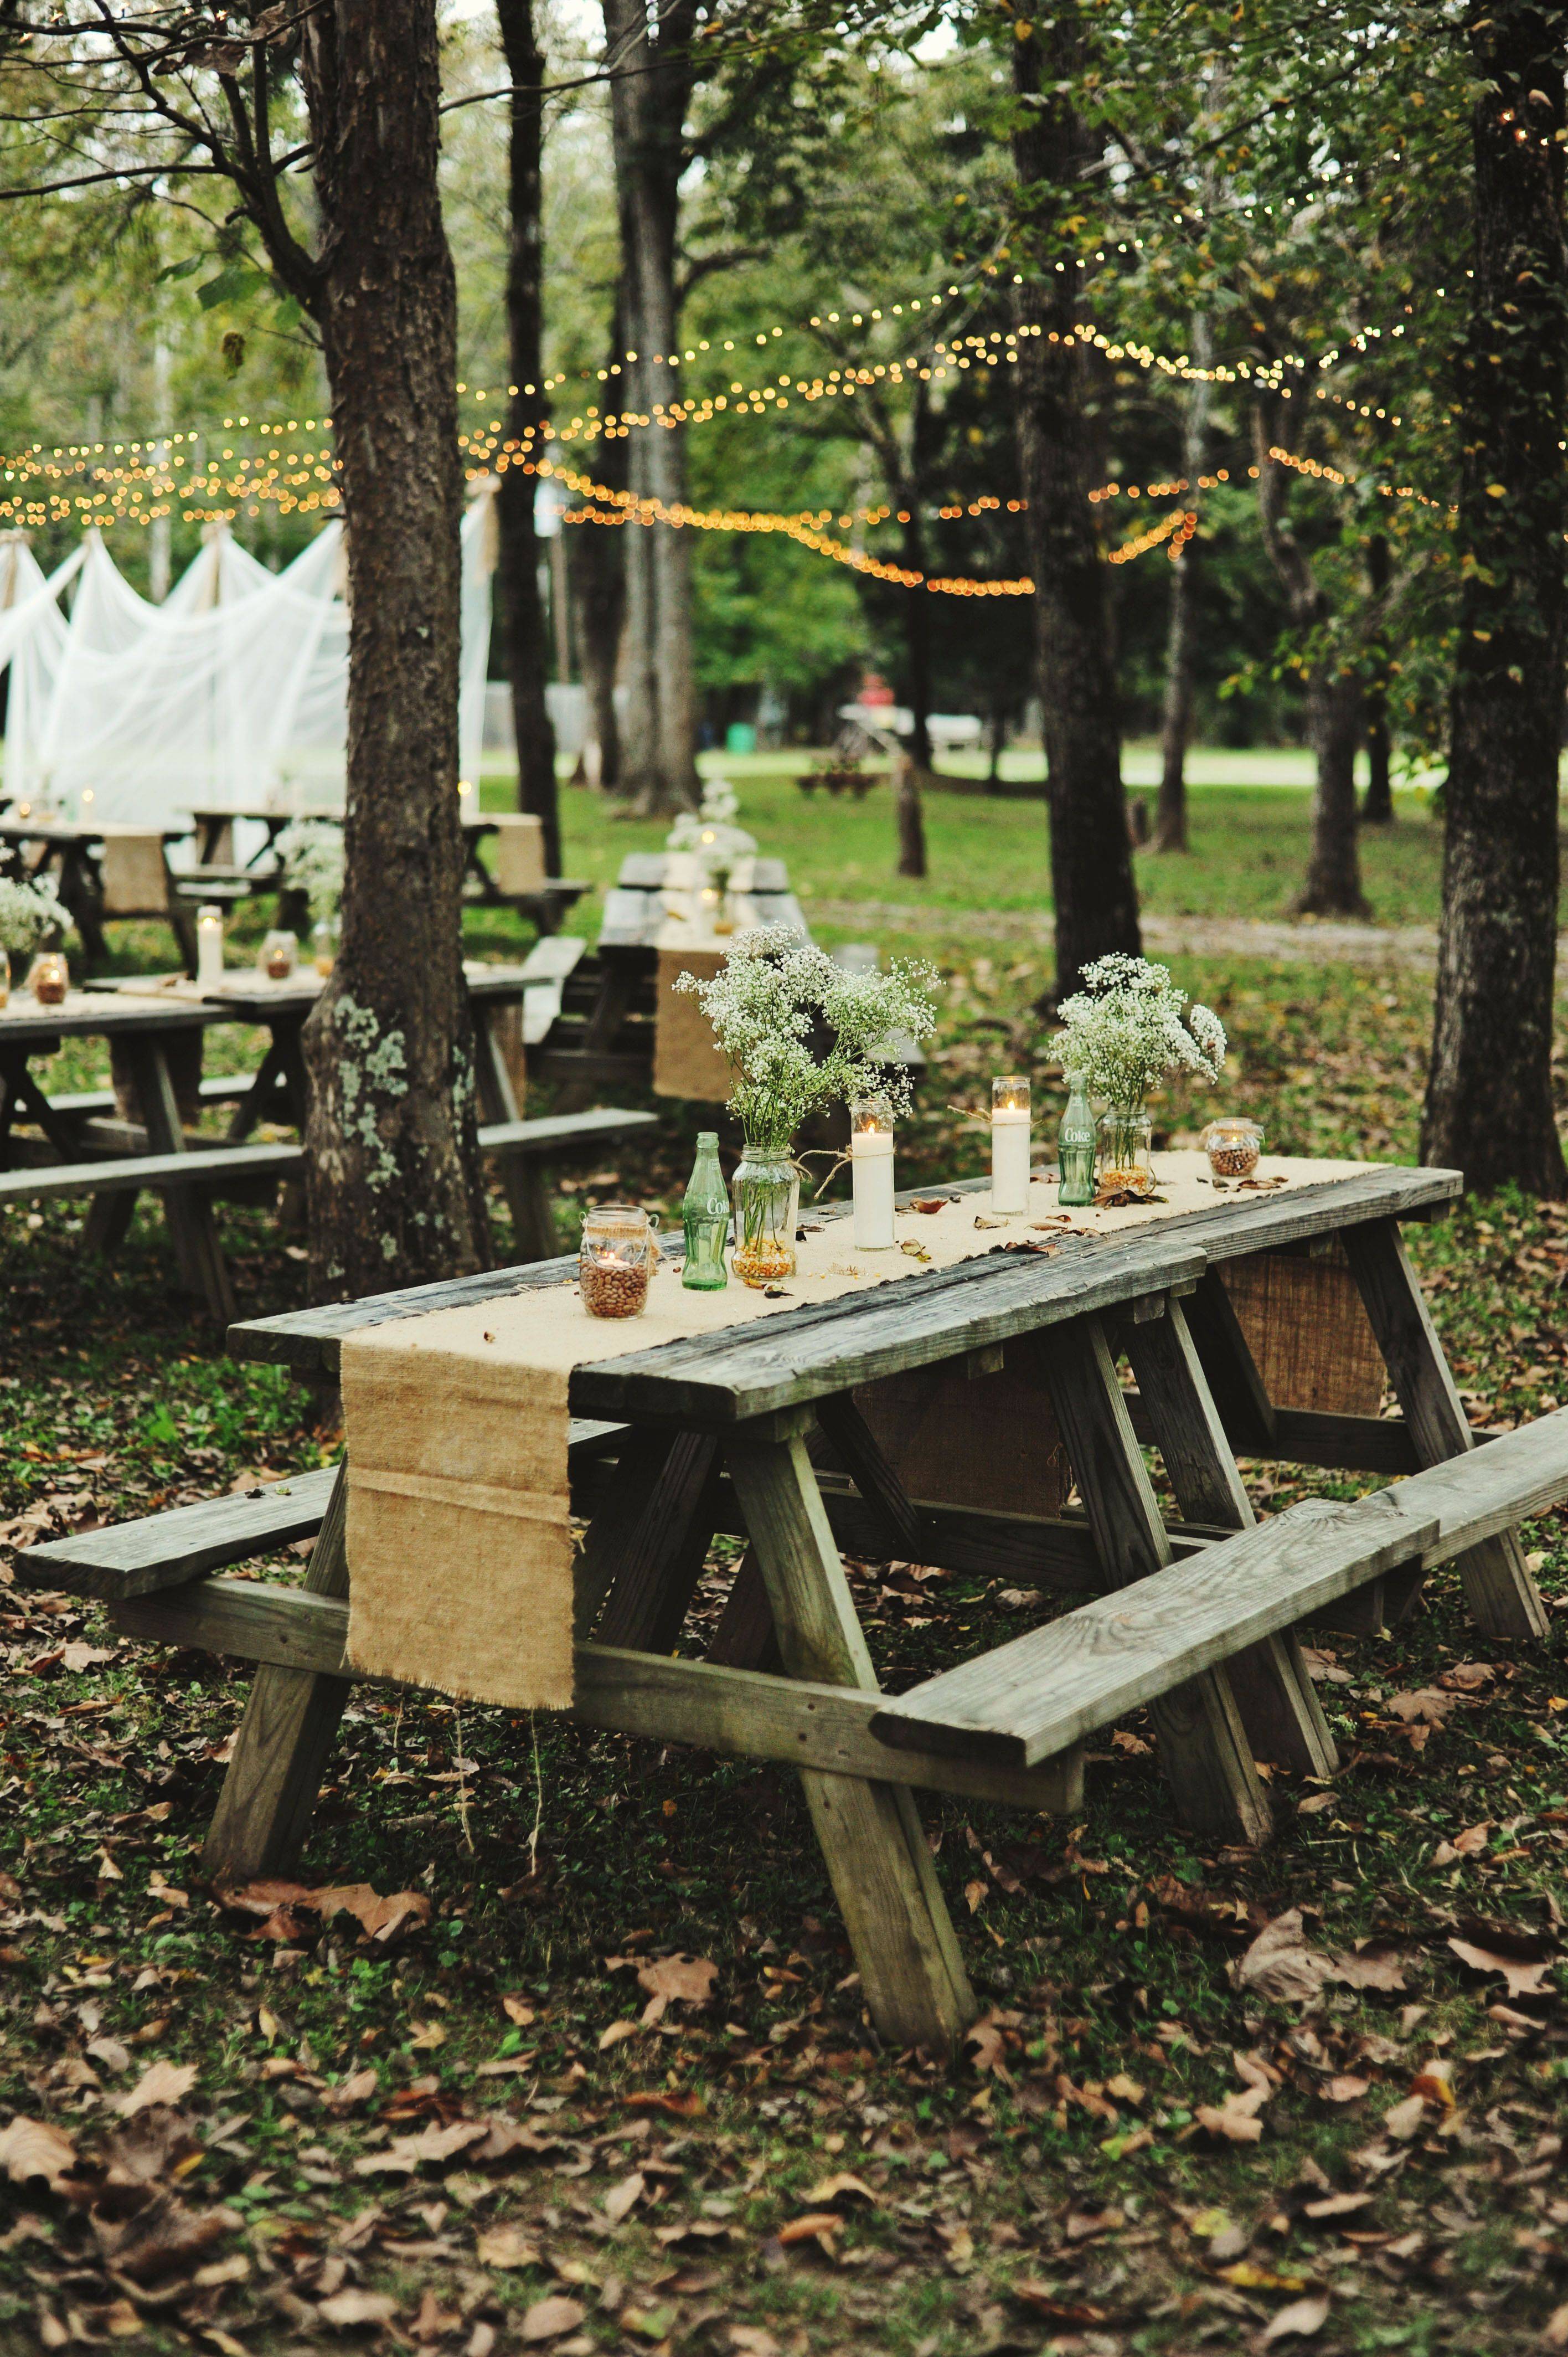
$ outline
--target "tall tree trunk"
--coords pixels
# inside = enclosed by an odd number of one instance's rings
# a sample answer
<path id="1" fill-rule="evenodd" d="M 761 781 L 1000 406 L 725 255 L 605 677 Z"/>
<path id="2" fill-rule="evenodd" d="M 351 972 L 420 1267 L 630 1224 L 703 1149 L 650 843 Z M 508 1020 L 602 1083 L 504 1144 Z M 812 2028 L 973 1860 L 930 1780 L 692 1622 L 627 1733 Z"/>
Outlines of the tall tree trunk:
<path id="1" fill-rule="evenodd" d="M 499 27 L 511 91 L 510 136 L 510 226 L 506 288 L 511 383 L 510 436 L 520 447 L 531 427 L 537 454 L 548 404 L 542 391 L 542 87 L 545 63 L 535 28 L 532 0 L 497 0 Z M 542 819 L 547 872 L 553 877 L 562 873 L 554 736 L 544 690 L 549 661 L 546 619 L 540 591 L 540 545 L 534 524 L 535 476 L 515 465 L 499 476 L 499 576 L 518 758 L 518 808 Z"/>
<path id="2" fill-rule="evenodd" d="M 602 0 L 612 80 L 611 117 L 630 349 L 636 352 L 629 406 L 651 422 L 633 428 L 631 487 L 669 511 L 686 503 L 684 427 L 679 414 L 681 388 L 676 268 L 680 177 L 686 159 L 684 123 L 694 79 L 691 48 L 697 29 L 697 0 L 666 0 L 652 39 L 644 0 Z M 633 665 L 625 749 L 625 784 L 645 812 L 664 813 L 696 802 L 696 697 L 690 546 L 683 529 L 664 520 L 638 529 L 642 550 L 628 548 L 627 622 Z"/>
<path id="3" fill-rule="evenodd" d="M 1568 1184 L 1552 1105 L 1551 1061 L 1559 868 L 1559 760 L 1563 719 L 1565 330 L 1568 277 L 1563 240 L 1565 9 L 1498 1 L 1469 27 L 1470 70 L 1480 85 L 1472 113 L 1475 232 L 1472 312 L 1461 360 L 1460 628 L 1451 705 L 1444 888 L 1433 1058 L 1422 1128 L 1423 1159 L 1464 1169 L 1469 1186 L 1485 1190 L 1511 1179 L 1538 1195 L 1562 1197 Z"/>
<path id="4" fill-rule="evenodd" d="M 596 748 L 596 763 L 589 765 L 591 781 L 607 792 L 618 791 L 621 776 L 620 732 L 615 698 L 627 605 L 627 562 L 632 545 L 641 535 L 637 524 L 597 524 L 590 522 L 570 528 L 565 545 L 569 589 L 575 614 L 579 658 L 588 708 L 588 742 Z M 628 442 L 624 429 L 603 436 L 596 449 L 594 470 L 596 480 L 608 491 L 627 489 Z M 609 367 L 618 368 L 628 345 L 623 300 L 617 298 Z M 617 402 L 630 406 L 628 394 L 618 394 Z"/>
<path id="5" fill-rule="evenodd" d="M 489 1240 L 476 1126 L 474 1059 L 462 965 L 457 759 L 461 479 L 456 415 L 456 286 L 437 195 L 439 64 L 435 0 L 410 0 L 392 11 L 333 0 L 303 20 L 303 62 L 324 235 L 317 312 L 330 385 L 347 528 L 350 609 L 345 882 L 341 955 L 304 1033 L 313 1093 L 307 1127 L 312 1281 L 322 1297 L 349 1297 L 470 1272 L 487 1263 Z"/>
<path id="6" fill-rule="evenodd" d="M 1191 724 L 1197 633 L 1197 599 L 1200 557 L 1196 532 L 1185 541 L 1172 565 L 1162 733 L 1162 774 L 1153 841 L 1156 852 L 1186 851 L 1188 847 L 1185 758 Z M 1206 459 L 1210 386 L 1206 377 L 1188 385 L 1183 421 L 1183 470 L 1188 485 L 1185 497 L 1190 512 L 1200 512 L 1199 481 Z M 1207 371 L 1212 361 L 1212 339 L 1208 316 L 1199 313 L 1193 325 L 1193 365 Z"/>
<path id="7" fill-rule="evenodd" d="M 1395 813 L 1391 797 L 1391 740 L 1388 716 L 1388 647 L 1380 638 L 1370 650 L 1373 668 L 1365 694 L 1366 739 L 1369 759 L 1369 785 L 1360 817 L 1364 824 L 1391 824 Z M 1386 600 L 1391 580 L 1390 549 L 1386 535 L 1375 533 L 1368 544 L 1368 578 L 1374 603 L 1380 607 Z"/>
<path id="8" fill-rule="evenodd" d="M 920 786 L 932 769 L 929 729 L 931 659 L 929 593 L 923 586 L 904 591 L 906 656 L 912 726 L 908 753 L 896 756 L 892 772 L 898 852 L 897 872 L 900 877 L 924 877 L 928 871 Z M 925 573 L 927 557 L 918 494 L 912 486 L 904 486 L 899 504 L 910 520 L 901 528 L 905 567 Z"/>
<path id="9" fill-rule="evenodd" d="M 1361 722 L 1360 684 L 1355 673 L 1345 665 L 1330 637 L 1332 615 L 1327 597 L 1285 517 L 1285 472 L 1272 456 L 1268 419 L 1261 403 L 1255 407 L 1252 421 L 1260 525 L 1265 550 L 1286 592 L 1292 623 L 1308 642 L 1307 725 L 1316 769 L 1307 877 L 1293 906 L 1297 914 L 1371 916 L 1361 888 L 1353 766 Z"/>
<path id="10" fill-rule="evenodd" d="M 1110 952 L 1140 952 L 1141 943 L 1120 753 L 1117 689 L 1102 563 L 1088 495 L 1093 480 L 1091 391 L 1086 349 L 1077 339 L 1082 275 L 1075 241 L 1060 224 L 1095 149 L 1065 94 L 1084 65 L 1089 45 L 1079 5 L 1058 5 L 1053 17 L 1020 24 L 1013 49 L 1015 88 L 1022 100 L 1013 145 L 1026 225 L 1021 239 L 1034 267 L 1019 293 L 1018 438 L 1039 641 L 1039 673 L 1047 765 L 1056 947 L 1056 998 L 1074 989 L 1082 965 Z"/>

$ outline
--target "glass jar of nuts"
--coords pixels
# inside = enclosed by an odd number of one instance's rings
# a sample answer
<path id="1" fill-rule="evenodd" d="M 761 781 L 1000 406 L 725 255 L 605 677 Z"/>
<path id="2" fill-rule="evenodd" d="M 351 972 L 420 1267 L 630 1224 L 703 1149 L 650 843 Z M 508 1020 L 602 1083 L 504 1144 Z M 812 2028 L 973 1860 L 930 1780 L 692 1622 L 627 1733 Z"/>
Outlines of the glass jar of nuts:
<path id="1" fill-rule="evenodd" d="M 1251 1176 L 1258 1166 L 1264 1133 L 1262 1125 L 1251 1119 L 1232 1116 L 1212 1119 L 1200 1133 L 1200 1142 L 1206 1151 L 1214 1180 L 1218 1183 L 1238 1180 Z"/>
<path id="2" fill-rule="evenodd" d="M 651 1275 L 660 1257 L 655 1222 L 637 1206 L 607 1205 L 589 1211 L 585 1218 L 579 1247 L 579 1289 L 584 1308 L 589 1315 L 601 1318 L 627 1318 L 641 1314 L 646 1306 Z"/>

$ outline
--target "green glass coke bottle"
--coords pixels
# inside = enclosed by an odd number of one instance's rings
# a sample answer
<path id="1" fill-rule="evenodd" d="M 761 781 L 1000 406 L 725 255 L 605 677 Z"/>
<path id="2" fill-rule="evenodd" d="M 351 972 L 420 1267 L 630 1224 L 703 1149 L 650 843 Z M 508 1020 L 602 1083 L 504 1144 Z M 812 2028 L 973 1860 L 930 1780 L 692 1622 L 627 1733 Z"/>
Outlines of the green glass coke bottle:
<path id="1" fill-rule="evenodd" d="M 717 1133 L 706 1132 L 698 1135 L 696 1160 L 682 1205 L 685 1254 L 682 1285 L 690 1289 L 719 1289 L 728 1285 L 725 1255 L 729 1220 L 729 1198 L 719 1163 Z"/>
<path id="2" fill-rule="evenodd" d="M 1090 1206 L 1095 1201 L 1097 1131 L 1095 1118 L 1087 1091 L 1080 1081 L 1070 1081 L 1069 1099 L 1058 1133 L 1058 1204 L 1066 1208 Z"/>

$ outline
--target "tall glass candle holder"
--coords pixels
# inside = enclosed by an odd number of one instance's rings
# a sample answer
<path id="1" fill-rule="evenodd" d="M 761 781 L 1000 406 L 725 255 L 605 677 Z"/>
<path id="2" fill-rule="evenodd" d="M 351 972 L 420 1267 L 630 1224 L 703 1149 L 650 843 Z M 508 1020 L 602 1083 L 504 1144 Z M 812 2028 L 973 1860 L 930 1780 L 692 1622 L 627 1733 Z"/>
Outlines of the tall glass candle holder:
<path id="1" fill-rule="evenodd" d="M 1030 1123 L 1030 1082 L 1023 1076 L 1009 1076 L 993 1080 L 991 1210 L 1000 1216 L 1013 1216 L 1027 1211 L 1029 1201 L 1031 1138 Z"/>
<path id="2" fill-rule="evenodd" d="M 892 1249 L 895 1244 L 894 1124 L 891 1104 L 884 1096 L 854 1101 L 851 1107 L 851 1154 L 854 1245 L 861 1250 Z"/>
<path id="3" fill-rule="evenodd" d="M 199 908 L 197 918 L 198 985 L 204 990 L 221 987 L 224 971 L 224 920 L 221 907 L 209 904 Z"/>

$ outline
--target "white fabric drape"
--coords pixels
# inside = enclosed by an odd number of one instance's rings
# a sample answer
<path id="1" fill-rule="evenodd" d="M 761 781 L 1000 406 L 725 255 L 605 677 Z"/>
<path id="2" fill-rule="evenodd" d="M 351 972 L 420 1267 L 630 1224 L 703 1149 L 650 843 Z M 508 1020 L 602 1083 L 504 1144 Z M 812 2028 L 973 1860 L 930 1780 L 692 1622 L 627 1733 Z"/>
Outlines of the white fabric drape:
<path id="1" fill-rule="evenodd" d="M 48 578 L 20 540 L 0 545 L 0 670 L 10 667 L 5 754 L 5 787 L 17 799 L 66 801 L 100 817 L 164 827 L 193 808 L 337 805 L 344 791 L 349 611 L 342 596 L 342 524 L 332 522 L 285 571 L 274 575 L 236 544 L 225 527 L 215 530 L 162 606 L 145 601 L 124 579 L 96 533 Z M 478 780 L 491 616 L 492 501 L 478 485 L 462 528 L 459 776 Z M 58 600 L 71 580 L 79 582 L 68 619 Z"/>

